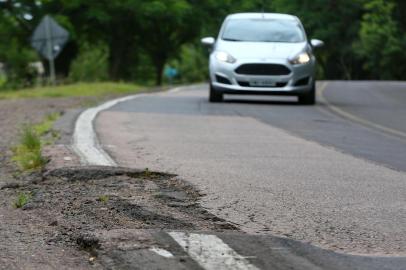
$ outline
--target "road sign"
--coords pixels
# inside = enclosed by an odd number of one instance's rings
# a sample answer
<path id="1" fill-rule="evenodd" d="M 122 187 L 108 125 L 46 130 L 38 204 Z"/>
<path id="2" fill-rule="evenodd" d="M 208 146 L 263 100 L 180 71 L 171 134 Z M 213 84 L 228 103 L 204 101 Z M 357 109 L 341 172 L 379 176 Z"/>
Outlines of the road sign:
<path id="1" fill-rule="evenodd" d="M 48 60 L 50 65 L 51 81 L 54 82 L 55 80 L 55 72 L 54 59 L 59 55 L 69 38 L 69 32 L 61 26 L 53 19 L 50 16 L 46 15 L 41 21 L 35 30 L 32 36 L 31 40 L 31 44 L 42 56 Z"/>
<path id="2" fill-rule="evenodd" d="M 177 69 L 169 66 L 167 68 L 166 66 L 164 73 L 167 78 L 172 79 L 178 75 L 178 73 Z"/>

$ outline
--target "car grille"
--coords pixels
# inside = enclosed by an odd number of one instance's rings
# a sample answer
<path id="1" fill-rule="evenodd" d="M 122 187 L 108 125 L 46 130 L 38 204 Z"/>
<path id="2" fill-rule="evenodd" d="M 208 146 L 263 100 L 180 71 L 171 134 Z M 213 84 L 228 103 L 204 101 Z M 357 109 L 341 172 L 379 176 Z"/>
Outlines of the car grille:
<path id="1" fill-rule="evenodd" d="M 234 71 L 238 74 L 245 75 L 269 75 L 274 76 L 289 75 L 292 71 L 287 67 L 283 65 L 277 64 L 244 64 L 240 66 Z"/>
<path id="2" fill-rule="evenodd" d="M 242 81 L 238 81 L 238 84 L 243 87 L 248 87 L 265 88 L 269 86 L 251 86 L 249 82 Z M 273 87 L 281 88 L 286 86 L 287 84 L 287 82 L 279 82 L 274 86 Z"/>

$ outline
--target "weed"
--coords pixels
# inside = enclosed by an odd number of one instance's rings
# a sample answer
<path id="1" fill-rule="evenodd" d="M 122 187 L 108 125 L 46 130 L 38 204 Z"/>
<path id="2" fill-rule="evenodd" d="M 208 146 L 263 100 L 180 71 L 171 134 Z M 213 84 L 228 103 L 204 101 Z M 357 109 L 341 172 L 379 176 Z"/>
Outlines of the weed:
<path id="1" fill-rule="evenodd" d="M 60 117 L 61 113 L 53 113 L 46 116 L 44 120 L 40 123 L 35 125 L 25 125 L 22 131 L 19 145 L 15 146 L 13 149 L 14 154 L 12 160 L 16 162 L 19 166 L 21 170 L 26 171 L 38 170 L 43 168 L 47 162 L 47 159 L 42 156 L 42 145 L 47 145 L 52 144 L 58 139 L 60 135 L 57 131 L 52 130 L 52 127 L 55 121 Z M 49 135 L 46 140 L 42 141 L 41 138 L 48 134 Z"/>
<path id="2" fill-rule="evenodd" d="M 30 150 L 25 147 L 21 145 L 14 149 L 14 155 L 12 159 L 14 161 L 18 164 L 21 170 L 26 171 L 32 171 L 39 170 L 43 168 L 47 162 L 46 158 L 42 156 L 41 151 L 41 149 Z"/>
<path id="3" fill-rule="evenodd" d="M 16 208 L 21 208 L 25 206 L 30 200 L 32 196 L 32 194 L 30 193 L 26 193 L 22 192 L 20 193 L 19 193 L 17 197 L 13 203 L 13 207 Z"/>
<path id="4" fill-rule="evenodd" d="M 108 203 L 108 202 L 110 198 L 108 195 L 101 195 L 100 197 L 99 195 L 98 201 L 104 203 L 104 204 Z"/>
<path id="5" fill-rule="evenodd" d="M 19 166 L 21 170 L 25 171 L 29 171 L 41 169 L 46 164 L 47 160 L 42 156 L 41 151 L 41 145 L 42 145 L 40 137 L 32 126 L 26 125 L 23 129 L 20 139 L 20 144 L 13 148 L 14 156 L 13 154 L 12 160 L 16 162 Z"/>
<path id="6" fill-rule="evenodd" d="M 37 133 L 33 127 L 29 125 L 25 125 L 23 128 L 23 133 L 22 131 L 20 142 L 21 146 L 30 151 L 35 151 L 41 148 L 41 142 L 40 138 Z"/>
<path id="7" fill-rule="evenodd" d="M 48 114 L 42 122 L 34 126 L 34 129 L 36 133 L 40 136 L 43 136 L 52 131 L 52 127 L 54 123 L 61 115 L 60 113 L 50 113 L 52 114 Z"/>

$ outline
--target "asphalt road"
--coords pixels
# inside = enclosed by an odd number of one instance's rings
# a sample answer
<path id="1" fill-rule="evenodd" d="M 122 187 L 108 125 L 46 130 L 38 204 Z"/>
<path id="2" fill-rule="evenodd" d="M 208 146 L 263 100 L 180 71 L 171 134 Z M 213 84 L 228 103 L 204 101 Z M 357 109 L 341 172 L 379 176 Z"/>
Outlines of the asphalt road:
<path id="1" fill-rule="evenodd" d="M 96 129 L 101 143 L 119 164 L 124 166 L 162 170 L 178 174 L 198 187 L 206 194 L 201 203 L 213 213 L 238 225 L 242 230 L 252 234 L 268 234 L 286 237 L 310 243 L 323 248 L 346 253 L 392 256 L 406 256 L 406 116 L 406 84 L 392 82 L 324 82 L 319 85 L 319 104 L 315 106 L 300 106 L 291 98 L 250 97 L 226 96 L 225 103 L 213 104 L 207 103 L 207 85 L 194 86 L 179 92 L 165 93 L 147 96 L 119 104 L 99 115 L 96 122 Z"/>
<path id="2" fill-rule="evenodd" d="M 232 269 L 249 270 L 269 269 L 276 270 L 319 270 L 323 269 L 336 270 L 350 270 L 354 269 L 361 270 L 403 270 L 406 263 L 406 258 L 394 258 L 350 256 L 320 249 L 310 245 L 288 239 L 269 236 L 260 236 L 229 232 L 225 233 L 213 232 L 186 232 L 173 231 L 165 232 L 161 231 L 131 230 L 117 230 L 106 232 L 98 232 L 101 246 L 98 256 L 98 260 L 102 265 L 112 269 L 157 269 L 176 270 L 181 269 L 212 270 L 228 270 Z M 124 248 L 137 245 L 139 248 Z"/>

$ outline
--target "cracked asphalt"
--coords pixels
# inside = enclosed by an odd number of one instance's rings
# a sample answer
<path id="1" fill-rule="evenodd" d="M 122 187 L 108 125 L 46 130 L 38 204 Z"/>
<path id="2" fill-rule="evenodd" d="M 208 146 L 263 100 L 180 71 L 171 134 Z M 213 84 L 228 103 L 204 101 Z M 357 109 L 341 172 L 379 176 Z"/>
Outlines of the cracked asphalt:
<path id="1" fill-rule="evenodd" d="M 314 106 L 299 106 L 293 99 L 226 96 L 226 103 L 210 104 L 207 100 L 207 85 L 197 85 L 176 93 L 163 93 L 146 96 L 119 104 L 99 115 L 95 124 L 99 139 L 103 146 L 121 166 L 150 169 L 175 173 L 190 182 L 205 194 L 201 202 L 210 212 L 236 225 L 244 231 L 253 234 L 266 234 L 280 236 L 309 243 L 327 249 L 345 253 L 384 256 L 406 256 L 406 137 L 396 136 L 338 115 L 323 103 Z M 323 95 L 329 102 L 356 116 L 403 133 L 406 125 L 406 90 L 406 84 L 382 82 L 329 82 Z"/>

